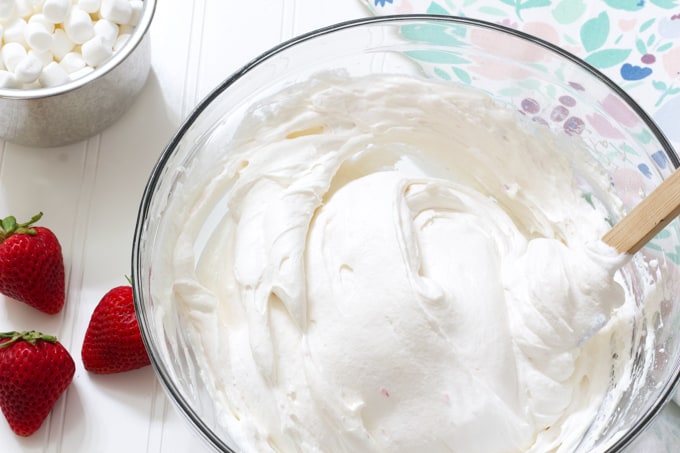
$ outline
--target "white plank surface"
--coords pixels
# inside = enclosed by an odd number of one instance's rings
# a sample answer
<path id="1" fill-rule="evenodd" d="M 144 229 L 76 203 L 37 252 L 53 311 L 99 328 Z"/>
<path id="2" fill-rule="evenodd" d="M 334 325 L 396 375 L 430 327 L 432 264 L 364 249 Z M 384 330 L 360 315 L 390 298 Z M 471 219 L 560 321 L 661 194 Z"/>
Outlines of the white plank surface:
<path id="1" fill-rule="evenodd" d="M 77 365 L 74 381 L 42 428 L 30 438 L 19 438 L 13 434 L 4 420 L 0 420 L 0 453 L 36 452 L 56 453 L 93 452 L 201 452 L 210 450 L 191 429 L 167 399 L 150 367 L 128 373 L 110 376 L 93 376 L 84 371 L 80 358 L 82 339 L 92 310 L 106 290 L 124 282 L 124 276 L 130 274 L 130 250 L 139 201 L 150 170 L 175 129 L 201 98 L 236 69 L 272 46 L 295 35 L 340 21 L 368 15 L 360 1 L 276 0 L 244 1 L 226 0 L 160 0 L 151 30 L 152 50 L 152 72 L 140 97 L 126 115 L 102 134 L 78 144 L 50 149 L 34 149 L 0 142 L 0 216 L 12 214 L 23 220 L 41 209 L 45 214 L 42 223 L 52 228 L 62 243 L 67 268 L 68 298 L 66 309 L 56 316 L 43 315 L 24 305 L 0 297 L 0 330 L 36 329 L 56 334 L 73 355 Z"/>
<path id="2" fill-rule="evenodd" d="M 56 316 L 43 315 L 28 307 L 0 296 L 0 330 L 36 329 L 56 334 L 73 355 L 77 366 L 74 381 L 40 430 L 28 439 L 15 437 L 4 420 L 0 420 L 0 453 L 27 452 L 153 452 L 210 451 L 168 401 L 151 368 L 110 376 L 91 376 L 81 367 L 80 350 L 90 314 L 106 290 L 125 281 L 124 276 L 130 274 L 130 251 L 139 200 L 151 168 L 181 121 L 208 92 L 239 67 L 270 47 L 297 34 L 341 20 L 364 16 L 367 12 L 358 1 L 320 5 L 313 0 L 240 2 L 231 0 L 160 0 L 151 30 L 152 54 L 152 71 L 140 98 L 118 122 L 101 134 L 82 143 L 51 149 L 36 149 L 0 142 L 0 216 L 12 214 L 23 220 L 41 209 L 45 213 L 42 223 L 52 228 L 62 244 L 67 268 L 68 296 L 66 308 Z"/>

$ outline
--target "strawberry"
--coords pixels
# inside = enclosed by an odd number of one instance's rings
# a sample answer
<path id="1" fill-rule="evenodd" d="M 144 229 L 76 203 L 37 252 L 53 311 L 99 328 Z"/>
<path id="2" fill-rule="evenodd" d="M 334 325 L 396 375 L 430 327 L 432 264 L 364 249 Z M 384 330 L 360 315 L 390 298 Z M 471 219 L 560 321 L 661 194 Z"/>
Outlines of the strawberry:
<path id="1" fill-rule="evenodd" d="M 85 369 L 91 372 L 101 374 L 109 374 L 127 371 L 150 365 L 150 361 L 142 339 L 134 308 L 132 286 L 126 285 L 116 287 L 108 291 L 102 298 L 92 314 L 85 336 L 82 349 L 82 358 Z"/>
<path id="2" fill-rule="evenodd" d="M 40 212 L 27 223 L 17 224 L 15 217 L 11 216 L 7 217 L 0 222 L 0 293 L 12 298 L 23 302 L 39 310 L 49 314 L 56 314 L 63 308 L 65 300 L 65 276 L 64 265 L 61 247 L 57 238 L 47 227 L 31 226 L 43 216 Z"/>
<path id="3" fill-rule="evenodd" d="M 12 430 L 18 435 L 26 437 L 38 430 L 56 402 L 72 381 L 75 371 L 75 364 L 70 354 L 54 337 L 34 331 L 0 333 L 0 408 L 7 419 Z"/>

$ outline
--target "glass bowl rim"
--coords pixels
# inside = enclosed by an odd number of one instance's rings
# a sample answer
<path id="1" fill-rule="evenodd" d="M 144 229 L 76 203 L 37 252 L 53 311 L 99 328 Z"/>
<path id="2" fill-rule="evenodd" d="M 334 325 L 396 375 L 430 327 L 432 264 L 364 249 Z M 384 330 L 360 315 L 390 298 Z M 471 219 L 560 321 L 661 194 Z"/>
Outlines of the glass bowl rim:
<path id="1" fill-rule="evenodd" d="M 429 14 L 398 14 L 366 17 L 344 21 L 310 31 L 282 42 L 257 56 L 230 75 L 208 93 L 187 116 L 162 152 L 152 170 L 141 198 L 133 239 L 132 256 L 132 282 L 134 302 L 142 338 L 150 357 L 152 366 L 167 394 L 196 431 L 215 448 L 228 453 L 235 453 L 202 419 L 184 398 L 161 359 L 161 353 L 152 340 L 155 336 L 151 329 L 142 299 L 140 247 L 150 207 L 157 185 L 169 159 L 173 156 L 184 136 L 203 112 L 219 95 L 252 70 L 287 49 L 320 36 L 328 35 L 342 30 L 383 23 L 430 22 L 463 25 L 495 31 L 517 37 L 543 48 L 569 61 L 592 75 L 623 100 L 643 122 L 660 144 L 674 169 L 680 168 L 680 158 L 665 135 L 643 108 L 622 88 L 602 72 L 572 53 L 539 37 L 500 24 L 478 19 L 451 15 Z M 680 381 L 680 367 L 676 366 L 672 379 L 666 384 L 666 388 L 646 413 L 622 436 L 609 448 L 607 452 L 620 451 L 631 443 L 650 423 L 672 397 L 674 389 Z"/>

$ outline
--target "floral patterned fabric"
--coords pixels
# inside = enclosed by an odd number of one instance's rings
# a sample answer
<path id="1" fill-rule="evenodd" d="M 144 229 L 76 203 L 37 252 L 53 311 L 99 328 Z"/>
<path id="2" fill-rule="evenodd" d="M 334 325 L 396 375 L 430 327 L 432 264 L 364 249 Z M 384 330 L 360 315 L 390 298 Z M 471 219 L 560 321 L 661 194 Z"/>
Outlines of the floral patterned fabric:
<path id="1" fill-rule="evenodd" d="M 456 15 L 489 21 L 526 32 L 557 45 L 590 63 L 627 91 L 656 122 L 680 154 L 680 2 L 676 0 L 437 0 L 362 0 L 376 15 L 422 13 Z"/>
<path id="2" fill-rule="evenodd" d="M 483 20 L 510 27 L 541 38 L 556 45 L 581 58 L 602 72 L 627 92 L 657 123 L 676 150 L 680 155 L 680 0 L 361 0 L 374 15 L 419 13 L 453 15 Z M 680 439 L 677 423 L 680 419 L 680 409 L 675 406 L 666 410 L 660 420 L 651 426 L 647 435 L 641 437 L 630 447 L 630 452 L 664 451 L 677 451 Z M 454 75 L 464 82 L 467 75 L 463 72 Z M 680 407 L 680 390 L 673 399 Z M 670 258 L 677 264 L 680 255 Z"/>

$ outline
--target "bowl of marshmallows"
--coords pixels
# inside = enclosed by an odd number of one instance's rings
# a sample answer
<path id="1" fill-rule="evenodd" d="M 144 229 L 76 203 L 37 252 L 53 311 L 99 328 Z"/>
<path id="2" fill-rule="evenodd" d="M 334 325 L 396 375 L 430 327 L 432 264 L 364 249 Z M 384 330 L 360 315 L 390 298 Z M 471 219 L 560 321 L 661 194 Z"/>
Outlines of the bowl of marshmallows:
<path id="1" fill-rule="evenodd" d="M 150 67 L 150 47 L 147 33 L 155 10 L 156 0 L 0 0 L 0 139 L 23 145 L 46 147 L 60 146 L 86 139 L 108 127 L 128 109 L 146 81 Z"/>

